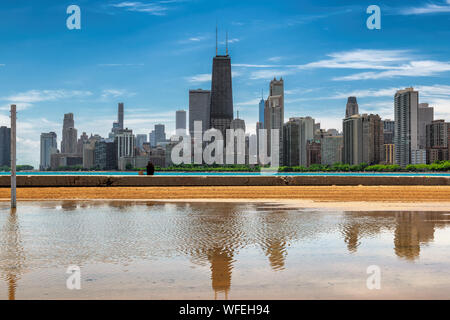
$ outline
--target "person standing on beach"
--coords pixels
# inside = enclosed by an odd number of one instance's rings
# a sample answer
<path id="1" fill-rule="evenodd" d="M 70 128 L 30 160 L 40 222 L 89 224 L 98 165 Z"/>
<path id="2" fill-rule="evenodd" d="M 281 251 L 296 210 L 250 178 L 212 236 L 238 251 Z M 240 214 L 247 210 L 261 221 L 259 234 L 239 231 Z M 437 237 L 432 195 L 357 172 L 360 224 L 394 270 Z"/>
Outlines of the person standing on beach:
<path id="1" fill-rule="evenodd" d="M 154 166 L 152 163 L 152 162 L 149 161 L 146 168 L 147 168 L 147 175 L 149 176 L 153 176 L 155 171 L 155 167 Z"/>

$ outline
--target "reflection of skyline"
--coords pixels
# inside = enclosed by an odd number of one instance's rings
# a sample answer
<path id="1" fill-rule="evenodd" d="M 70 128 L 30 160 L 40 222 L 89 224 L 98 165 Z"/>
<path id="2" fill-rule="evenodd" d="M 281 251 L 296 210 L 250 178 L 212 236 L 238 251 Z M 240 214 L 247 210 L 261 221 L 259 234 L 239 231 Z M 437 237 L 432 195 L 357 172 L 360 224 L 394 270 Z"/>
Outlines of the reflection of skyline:
<path id="1" fill-rule="evenodd" d="M 434 237 L 435 229 L 444 227 L 450 224 L 450 217 L 446 216 L 439 212 L 347 212 L 345 215 L 345 222 L 341 228 L 344 240 L 350 253 L 356 253 L 363 238 L 375 236 L 385 230 L 393 232 L 394 236 L 394 251 L 397 257 L 408 260 L 414 260 L 420 257 L 421 246 L 434 241 Z"/>
<path id="2" fill-rule="evenodd" d="M 433 242 L 435 229 L 449 225 L 450 217 L 438 212 L 350 212 L 328 215 L 315 211 L 308 211 L 265 204 L 221 203 L 179 203 L 127 202 L 120 201 L 106 202 L 87 202 L 65 201 L 40 203 L 40 208 L 23 206 L 17 213 L 1 216 L 0 271 L 4 280 L 8 283 L 9 297 L 14 299 L 17 282 L 25 270 L 54 266 L 63 269 L 72 264 L 81 266 L 99 262 L 113 264 L 130 263 L 137 259 L 168 258 L 178 255 L 189 257 L 192 263 L 209 267 L 212 290 L 215 298 L 223 296 L 227 299 L 231 290 L 233 272 L 241 250 L 248 248 L 258 248 L 265 256 L 272 271 L 281 272 L 286 269 L 289 248 L 292 242 L 300 249 L 304 241 L 316 240 L 325 235 L 340 232 L 350 254 L 357 253 L 365 239 L 374 237 L 386 231 L 393 235 L 393 253 L 401 259 L 412 260 L 419 258 L 422 245 Z M 19 218 L 26 223 L 26 230 L 19 229 Z M 33 215 L 30 224 L 27 214 Z"/>

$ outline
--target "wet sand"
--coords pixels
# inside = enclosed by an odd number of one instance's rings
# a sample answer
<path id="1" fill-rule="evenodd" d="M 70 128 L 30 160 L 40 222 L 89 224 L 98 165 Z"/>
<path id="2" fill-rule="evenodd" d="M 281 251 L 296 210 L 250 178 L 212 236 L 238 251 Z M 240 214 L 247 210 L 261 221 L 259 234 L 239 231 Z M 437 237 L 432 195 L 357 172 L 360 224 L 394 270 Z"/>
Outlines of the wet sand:
<path id="1" fill-rule="evenodd" d="M 282 199 L 291 199 L 321 201 L 389 201 L 412 202 L 435 202 L 450 201 L 450 186 L 324 186 L 277 186 L 273 187 L 243 186 L 235 186 L 231 187 L 109 187 L 93 188 L 81 187 L 59 188 L 17 188 L 17 194 L 18 200 L 106 200 L 110 199 L 131 200 L 184 199 Z M 0 188 L 0 200 L 8 200 L 10 196 L 10 188 Z"/>
<path id="2" fill-rule="evenodd" d="M 69 188 L 18 188 L 17 193 L 18 201 L 55 200 L 96 200 L 169 201 L 232 201 L 241 200 L 247 202 L 264 201 L 271 200 L 308 208 L 319 208 L 365 210 L 415 210 L 450 211 L 450 186 L 330 186 L 324 187 L 300 186 L 254 187 L 242 186 L 244 187 L 128 187 L 94 188 L 77 187 Z M 10 193 L 9 188 L 0 188 L 0 201 L 9 201 Z"/>

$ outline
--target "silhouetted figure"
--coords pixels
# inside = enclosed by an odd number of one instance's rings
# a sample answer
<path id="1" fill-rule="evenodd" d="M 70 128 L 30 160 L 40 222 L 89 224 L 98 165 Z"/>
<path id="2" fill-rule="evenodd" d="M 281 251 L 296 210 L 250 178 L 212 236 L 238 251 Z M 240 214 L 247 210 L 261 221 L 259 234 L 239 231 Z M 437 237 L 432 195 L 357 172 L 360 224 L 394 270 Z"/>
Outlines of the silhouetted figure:
<path id="1" fill-rule="evenodd" d="M 152 162 L 148 162 L 146 169 L 147 167 L 147 175 L 152 176 L 154 175 L 155 169 L 154 164 L 153 166 Z"/>

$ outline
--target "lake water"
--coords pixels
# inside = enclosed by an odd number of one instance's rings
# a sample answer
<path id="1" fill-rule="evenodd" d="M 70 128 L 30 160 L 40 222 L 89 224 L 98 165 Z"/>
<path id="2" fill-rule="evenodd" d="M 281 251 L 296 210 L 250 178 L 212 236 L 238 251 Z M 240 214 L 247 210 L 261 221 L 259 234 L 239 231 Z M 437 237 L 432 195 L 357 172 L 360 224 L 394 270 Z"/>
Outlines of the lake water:
<path id="1" fill-rule="evenodd" d="M 11 212 L 6 202 L 0 204 L 0 299 L 245 299 L 400 299 L 405 298 L 450 299 L 450 212 L 357 212 L 286 207 L 281 203 L 189 203 L 64 201 L 60 202 L 34 202 L 20 203 L 17 211 Z M 67 268 L 73 265 L 81 267 L 81 290 L 70 290 L 66 288 Z M 369 290 L 366 283 L 368 266 L 377 266 L 380 271 L 381 290 Z"/>

